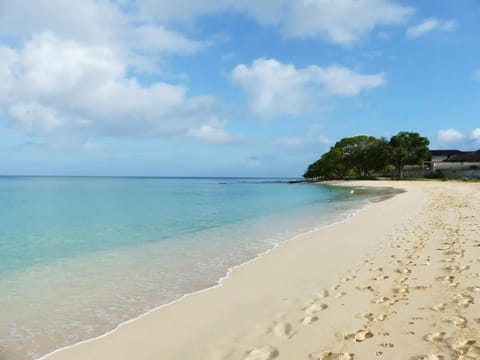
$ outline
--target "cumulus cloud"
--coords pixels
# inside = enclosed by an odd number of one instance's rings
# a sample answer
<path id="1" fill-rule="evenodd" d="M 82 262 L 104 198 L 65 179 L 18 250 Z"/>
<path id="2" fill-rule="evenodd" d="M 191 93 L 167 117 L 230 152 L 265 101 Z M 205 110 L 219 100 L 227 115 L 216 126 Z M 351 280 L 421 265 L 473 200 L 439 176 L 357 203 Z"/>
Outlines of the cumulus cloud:
<path id="1" fill-rule="evenodd" d="M 228 143 L 239 143 L 245 141 L 246 139 L 240 136 L 229 133 L 223 127 L 216 124 L 205 124 L 198 127 L 192 128 L 188 130 L 187 135 L 195 139 L 211 143 L 223 144 Z"/>
<path id="2" fill-rule="evenodd" d="M 297 115 L 313 110 L 313 105 L 319 96 L 336 95 L 351 96 L 359 94 L 362 90 L 381 86 L 385 84 L 385 77 L 383 73 L 368 75 L 360 74 L 348 68 L 335 65 L 324 67 L 314 65 L 299 69 L 291 64 L 284 64 L 274 59 L 256 59 L 251 66 L 240 64 L 231 72 L 231 78 L 233 82 L 241 86 L 246 92 L 249 99 L 251 111 L 258 116 L 265 118 L 271 118 L 283 115 Z"/>
<path id="3" fill-rule="evenodd" d="M 120 55 L 110 48 L 99 45 L 92 45 L 64 39 L 48 32 L 35 35 L 19 49 L 0 46 L 0 101 L 10 118 L 29 131 L 50 132 L 64 130 L 71 130 L 89 134 L 114 135 L 172 133 L 185 133 L 192 127 L 204 125 L 216 120 L 219 110 L 215 98 L 208 96 L 189 97 L 187 89 L 183 86 L 157 82 L 147 86 L 142 84 L 134 77 L 128 76 L 128 65 Z"/>
<path id="4" fill-rule="evenodd" d="M 50 32 L 77 42 L 109 48 L 126 58 L 130 65 L 136 66 L 142 70 L 155 70 L 158 55 L 169 53 L 191 54 L 209 45 L 207 41 L 199 41 L 190 39 L 179 33 L 168 29 L 152 19 L 140 17 L 134 13 L 124 11 L 115 1 L 105 1 L 87 0 L 70 2 L 61 0 L 23 0 L 21 1 L 7 1 L 3 3 L 0 15 L 0 35 L 8 39 L 25 39 L 36 33 Z"/>
<path id="5" fill-rule="evenodd" d="M 475 128 L 469 133 L 465 134 L 454 128 L 450 128 L 437 131 L 437 143 L 441 145 L 454 145 L 458 147 L 465 148 L 476 148 L 480 146 L 480 128 Z"/>
<path id="6" fill-rule="evenodd" d="M 447 129 L 442 129 L 437 132 L 437 139 L 438 143 L 443 144 L 447 144 L 456 143 L 464 139 L 464 135 L 459 131 L 455 129 L 451 128 Z"/>
<path id="7" fill-rule="evenodd" d="M 37 103 L 13 103 L 8 109 L 9 116 L 17 121 L 24 128 L 29 131 L 50 132 L 62 126 L 65 122 L 65 121 L 55 108 L 48 107 Z"/>
<path id="8" fill-rule="evenodd" d="M 445 20 L 434 18 L 428 18 L 423 21 L 419 24 L 414 26 L 408 27 L 407 32 L 406 30 L 407 37 L 412 38 L 417 38 L 426 34 L 433 31 L 437 31 L 446 32 L 453 31 L 457 25 L 455 20 Z"/>
<path id="9" fill-rule="evenodd" d="M 0 47 L 0 107 L 13 123 L 30 132 L 44 134 L 69 131 L 83 137 L 103 135 L 157 135 L 162 134 L 190 136 L 192 129 L 198 129 L 197 138 L 203 141 L 219 141 L 219 134 L 224 130 L 223 143 L 229 140 L 223 126 L 216 120 L 224 114 L 221 106 L 212 95 L 189 96 L 186 86 L 151 80 L 146 86 L 139 78 L 138 74 L 158 71 L 163 54 L 176 54 L 189 55 L 211 45 L 209 41 L 193 40 L 151 17 L 143 16 L 136 11 L 136 5 L 132 1 L 88 0 L 70 2 L 62 0 L 24 0 L 2 2 L 0 14 L 0 36 L 4 42 Z M 217 136 L 207 136 L 205 131 L 210 125 L 216 132 Z"/>
<path id="10" fill-rule="evenodd" d="M 61 0 L 2 1 L 0 15 L 0 59 L 0 107 L 12 122 L 31 132 L 49 133 L 67 131 L 91 135 L 121 135 L 180 134 L 201 140 L 222 143 L 239 141 L 238 137 L 228 133 L 223 122 L 217 122 L 224 115 L 221 106 L 212 95 L 190 96 L 186 86 L 158 81 L 144 83 L 140 80 L 144 72 L 158 71 L 163 54 L 192 54 L 211 45 L 210 41 L 193 39 L 173 29 L 173 23 L 223 11 L 234 11 L 251 17 L 260 24 L 277 28 L 284 36 L 321 38 L 342 45 L 353 44 L 378 27 L 394 25 L 405 22 L 414 9 L 399 4 L 394 0 L 274 0 L 252 1 L 178 0 L 174 2 L 163 0 L 87 0 L 70 2 Z M 311 109 L 312 99 L 318 99 L 318 95 L 355 95 L 364 89 L 377 87 L 384 83 L 384 74 L 363 75 L 342 66 L 296 68 L 273 60 L 258 60 L 250 66 L 240 65 L 232 72 L 232 79 L 247 91 L 253 112 L 264 117 L 301 114 Z"/>
<path id="11" fill-rule="evenodd" d="M 331 42 L 343 45 L 350 45 L 360 40 L 375 28 L 405 23 L 414 10 L 410 7 L 404 6 L 392 0 L 269 0 L 257 1 L 244 1 L 226 0 L 222 1 L 208 0 L 201 0 L 193 2 L 188 0 L 178 0 L 174 2 L 166 0 L 138 0 L 138 4 L 145 14 L 152 14 L 163 21 L 178 20 L 189 20 L 199 16 L 226 11 L 233 11 L 242 12 L 253 18 L 260 24 L 279 28 L 283 35 L 290 37 L 308 37 L 325 39 Z"/>
<path id="12" fill-rule="evenodd" d="M 349 45 L 358 41 L 377 27 L 385 25 L 396 25 L 404 23 L 413 10 L 390 1 L 382 0 L 339 0 L 335 1 L 329 0 L 306 0 L 295 2 L 288 14 L 282 22 L 281 26 L 287 35 L 297 37 L 322 37 L 339 44 Z"/>
<path id="13" fill-rule="evenodd" d="M 474 141 L 475 144 L 480 146 L 480 128 L 473 129 L 470 135 L 471 140 Z"/>

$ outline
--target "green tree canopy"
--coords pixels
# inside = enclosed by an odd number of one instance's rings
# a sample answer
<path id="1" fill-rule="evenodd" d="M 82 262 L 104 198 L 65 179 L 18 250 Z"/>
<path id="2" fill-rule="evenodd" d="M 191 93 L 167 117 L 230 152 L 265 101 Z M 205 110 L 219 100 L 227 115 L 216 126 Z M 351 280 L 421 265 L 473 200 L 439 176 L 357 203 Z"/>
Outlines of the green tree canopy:
<path id="1" fill-rule="evenodd" d="M 389 143 L 390 151 L 390 161 L 395 167 L 399 178 L 403 178 L 403 170 L 405 165 L 418 165 L 423 163 L 430 156 L 430 152 L 428 146 L 430 141 L 425 137 L 420 136 L 420 134 L 413 132 L 401 132 L 391 138 Z"/>
<path id="2" fill-rule="evenodd" d="M 380 170 L 384 168 L 386 164 L 387 156 L 386 148 L 388 144 L 384 138 L 378 139 L 372 136 L 360 135 L 359 136 L 344 138 L 339 141 L 326 153 L 318 160 L 310 165 L 303 177 L 309 178 L 320 177 L 328 179 L 335 178 L 343 178 L 347 176 L 368 176 L 373 170 Z"/>
<path id="3" fill-rule="evenodd" d="M 389 165 L 393 165 L 395 168 L 399 177 L 403 177 L 403 170 L 405 165 L 410 164 L 422 164 L 430 155 L 428 147 L 429 143 L 428 139 L 412 132 L 400 132 L 388 141 L 384 138 L 376 138 L 372 136 L 362 135 L 344 138 L 339 141 L 327 152 L 322 155 L 320 159 L 309 165 L 307 170 L 304 175 L 305 178 L 322 178 L 326 179 L 339 178 L 344 178 L 348 176 L 368 176 L 375 171 L 382 171 Z"/>

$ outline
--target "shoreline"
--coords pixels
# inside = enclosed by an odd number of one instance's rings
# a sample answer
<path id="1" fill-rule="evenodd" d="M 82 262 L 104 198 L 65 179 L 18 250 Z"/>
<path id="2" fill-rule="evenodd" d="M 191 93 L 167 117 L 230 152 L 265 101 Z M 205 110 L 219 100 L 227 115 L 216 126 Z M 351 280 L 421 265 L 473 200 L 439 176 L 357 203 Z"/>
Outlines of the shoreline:
<path id="1" fill-rule="evenodd" d="M 244 359 L 248 360 L 297 358 L 304 352 L 306 359 L 354 359 L 347 354 L 383 354 L 389 351 L 394 353 L 394 342 L 373 345 L 361 344 L 370 337 L 388 336 L 393 331 L 376 333 L 373 328 L 385 325 L 369 319 L 363 326 L 358 310 L 370 307 L 384 309 L 409 303 L 406 283 L 426 276 L 422 273 L 410 281 L 408 276 L 395 280 L 397 271 L 371 279 L 371 271 L 383 271 L 395 263 L 391 258 L 399 258 L 411 242 L 415 242 L 414 254 L 427 245 L 423 235 L 419 236 L 423 223 L 437 209 L 431 204 L 433 199 L 439 201 L 453 185 L 425 182 L 406 183 L 389 181 L 382 184 L 408 190 L 381 202 L 373 203 L 346 220 L 294 237 L 242 264 L 232 268 L 215 286 L 195 292 L 124 323 L 104 335 L 56 350 L 39 359 L 65 359 L 104 358 L 127 359 L 134 357 L 148 359 L 160 358 L 171 359 L 197 358 L 202 359 Z M 453 203 L 468 202 L 472 196 L 471 187 L 458 185 L 449 202 L 441 203 L 445 210 Z M 421 337 L 410 349 L 416 353 L 428 353 L 437 342 L 424 342 Z M 426 264 L 414 264 L 412 258 L 407 262 L 408 274 L 433 261 L 429 252 Z M 372 300 L 368 299 L 369 291 L 359 291 L 361 287 L 379 294 L 394 291 L 391 295 Z M 341 341 L 342 327 L 361 327 L 352 334 L 345 332 Z M 404 310 L 400 307 L 396 311 L 386 312 L 380 322 Z M 387 339 L 405 343 L 404 332 Z M 416 284 L 410 290 L 436 288 L 432 285 Z M 321 349 L 346 350 L 336 353 L 314 352 Z M 381 182 L 362 182 L 360 186 L 378 186 Z M 363 278 L 366 284 L 354 287 L 354 283 Z M 434 271 L 442 271 L 441 262 L 439 259 Z M 429 226 L 427 235 L 436 234 L 435 229 Z M 469 352 L 475 342 L 467 338 Z M 382 287 L 392 281 L 393 290 Z M 364 267 L 381 264 L 372 270 Z M 356 186 L 354 182 L 340 185 Z M 453 350 L 458 345 L 449 345 Z M 411 305 L 408 310 L 415 313 Z"/>
<path id="2" fill-rule="evenodd" d="M 227 269 L 224 275 L 218 279 L 214 285 L 185 294 L 178 298 L 164 304 L 159 305 L 137 316 L 122 322 L 110 330 L 102 334 L 68 345 L 61 347 L 34 359 L 36 360 L 45 360 L 58 353 L 94 341 L 99 340 L 117 331 L 123 326 L 141 319 L 155 312 L 184 300 L 190 297 L 222 286 L 223 282 L 229 278 L 234 271 L 268 254 L 277 248 L 289 242 L 294 241 L 300 237 L 308 235 L 329 227 L 348 221 L 362 211 L 379 202 L 385 201 L 404 192 L 405 191 L 395 187 L 373 186 L 367 186 L 368 189 L 391 190 L 391 193 L 378 195 L 374 198 L 370 199 L 368 203 L 357 209 L 351 209 L 342 219 L 316 227 L 279 242 L 273 242 L 270 248 L 257 254 L 250 259 L 242 263 L 233 266 Z M 341 181 L 336 181 L 331 183 L 318 183 L 320 185 L 324 185 L 341 186 L 350 188 L 361 188 L 365 189 L 365 187 L 357 185 L 352 185 L 347 182 Z M 313 186 L 317 183 L 312 183 Z"/>

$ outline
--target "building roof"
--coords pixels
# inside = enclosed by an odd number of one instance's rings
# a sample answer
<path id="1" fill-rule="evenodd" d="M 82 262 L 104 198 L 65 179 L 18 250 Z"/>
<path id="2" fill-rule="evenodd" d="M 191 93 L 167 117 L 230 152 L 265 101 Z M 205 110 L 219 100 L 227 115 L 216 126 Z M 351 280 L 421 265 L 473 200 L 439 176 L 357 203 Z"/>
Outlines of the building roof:
<path id="1" fill-rule="evenodd" d="M 464 153 L 463 151 L 451 149 L 446 149 L 448 150 L 431 150 L 430 152 L 432 156 L 447 156 L 447 157 L 458 154 Z"/>
<path id="2" fill-rule="evenodd" d="M 476 150 L 478 151 L 466 152 L 461 152 L 456 154 L 444 161 L 449 162 L 480 162 L 480 150 Z"/>

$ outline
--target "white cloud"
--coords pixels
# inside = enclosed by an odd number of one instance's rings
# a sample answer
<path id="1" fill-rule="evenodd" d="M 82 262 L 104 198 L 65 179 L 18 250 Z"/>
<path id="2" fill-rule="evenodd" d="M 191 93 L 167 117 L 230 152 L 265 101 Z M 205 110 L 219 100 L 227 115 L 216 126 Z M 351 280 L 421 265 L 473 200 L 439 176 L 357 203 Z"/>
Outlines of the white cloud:
<path id="1" fill-rule="evenodd" d="M 340 66 L 335 65 L 324 68 L 315 66 L 308 67 L 306 71 L 311 73 L 311 78 L 316 82 L 323 85 L 327 94 L 334 95 L 348 95 L 350 96 L 357 95 L 364 89 L 375 88 L 385 84 L 385 78 L 384 73 L 379 73 L 372 75 L 366 75 L 357 73 L 348 68 Z"/>
<path id="2" fill-rule="evenodd" d="M 445 129 L 437 131 L 437 143 L 440 145 L 450 146 L 454 146 L 460 149 L 477 149 L 480 145 L 480 128 L 475 128 L 468 134 L 463 133 L 458 130 L 451 128 Z"/>
<path id="3" fill-rule="evenodd" d="M 173 133 L 185 134 L 192 128 L 215 122 L 219 112 L 219 107 L 214 98 L 209 96 L 188 97 L 187 89 L 183 86 L 158 82 L 145 86 L 138 82 L 136 78 L 128 76 L 128 65 L 123 57 L 110 48 L 99 45 L 88 45 L 76 41 L 62 39 L 52 33 L 42 33 L 34 36 L 18 50 L 0 45 L 0 78 L 1 87 L 0 96 L 0 103 L 6 110 L 11 119 L 29 131 L 49 132 L 67 130 L 89 134 L 118 135 Z"/>
<path id="4" fill-rule="evenodd" d="M 0 14 L 0 35 L 8 39 L 26 39 L 34 34 L 48 32 L 76 42 L 103 47 L 107 47 L 124 57 L 129 64 L 144 70 L 155 70 L 157 61 L 158 54 L 170 53 L 189 54 L 208 46 L 208 42 L 192 40 L 177 32 L 170 30 L 148 18 L 142 18 L 132 12 L 127 13 L 116 3 L 112 1 L 83 0 L 79 1 L 49 0 L 23 0 L 2 2 Z"/>
<path id="5" fill-rule="evenodd" d="M 258 59 L 254 61 L 251 67 L 242 64 L 237 66 L 231 73 L 233 81 L 243 87 L 247 93 L 250 99 L 251 110 L 257 115 L 265 117 L 272 117 L 284 114 L 291 115 L 297 115 L 303 112 L 306 108 L 310 107 L 308 89 L 305 87 L 307 80 L 293 65 L 286 65 L 273 60 Z"/>
<path id="6" fill-rule="evenodd" d="M 205 142 L 222 144 L 229 143 L 233 143 L 242 142 L 244 139 L 241 137 L 227 132 L 224 128 L 214 124 L 205 124 L 198 127 L 189 129 L 187 135 L 191 137 Z"/>
<path id="7" fill-rule="evenodd" d="M 196 17 L 228 10 L 242 12 L 252 17 L 260 24 L 278 27 L 285 37 L 305 37 L 322 38 L 334 43 L 345 45 L 350 45 L 360 40 L 377 27 L 404 24 L 414 10 L 409 7 L 401 5 L 392 0 L 278 0 L 246 1 L 226 0 L 222 1 L 208 0 L 195 1 L 185 0 L 170 1 L 166 0 L 139 0 L 139 4 L 145 14 L 153 15 L 163 21 L 178 20 L 190 20 Z"/>
<path id="8" fill-rule="evenodd" d="M 384 0 L 305 0 L 295 2 L 285 19 L 282 26 L 286 35 L 297 37 L 322 37 L 339 44 L 349 45 L 362 39 L 367 34 L 377 27 L 385 25 L 396 25 L 404 23 L 413 10 L 407 7 L 396 4 L 392 1 Z"/>
<path id="9" fill-rule="evenodd" d="M 480 128 L 477 128 L 473 130 L 472 131 L 470 135 L 470 139 L 477 145 L 480 145 Z"/>
<path id="10" fill-rule="evenodd" d="M 443 144 L 447 144 L 456 143 L 464 139 L 465 136 L 459 131 L 455 129 L 451 128 L 447 129 L 442 129 L 437 132 L 437 139 L 438 143 Z"/>
<path id="11" fill-rule="evenodd" d="M 435 18 L 429 18 L 422 21 L 419 25 L 409 27 L 406 32 L 408 38 L 417 38 L 426 34 L 432 31 L 439 31 L 446 32 L 453 31 L 457 25 L 455 20 L 443 20 Z"/>
<path id="12" fill-rule="evenodd" d="M 251 111 L 258 116 L 265 118 L 270 118 L 283 115 L 298 115 L 312 110 L 316 101 L 320 96 L 333 95 L 340 95 L 351 96 L 356 95 L 364 89 L 379 87 L 385 84 L 384 73 L 365 75 L 357 73 L 347 68 L 335 65 L 327 67 L 321 67 L 314 65 L 298 70 L 294 65 L 281 63 L 273 59 L 257 59 L 249 66 L 243 64 L 237 65 L 231 74 L 232 80 L 246 91 L 249 98 Z"/>
<path id="13" fill-rule="evenodd" d="M 64 120 L 55 108 L 48 107 L 37 103 L 31 103 L 27 104 L 23 103 L 13 103 L 8 109 L 9 116 L 17 121 L 24 128 L 29 131 L 49 132 L 61 127 L 64 122 Z"/>
<path id="14" fill-rule="evenodd" d="M 144 50 L 152 50 L 152 49 L 160 51 L 178 53 L 192 53 L 197 51 L 208 44 L 206 42 L 192 41 L 180 34 L 169 30 L 162 26 L 144 25 L 142 26 L 134 27 L 129 35 L 132 48 Z"/>
<path id="15" fill-rule="evenodd" d="M 80 1 L 42 0 L 0 1 L 0 37 L 7 45 L 0 45 L 0 105 L 14 122 L 28 131 L 47 133 L 66 131 L 106 135 L 145 134 L 180 134 L 206 141 L 223 142 L 238 141 L 238 137 L 229 134 L 217 120 L 222 114 L 220 106 L 213 96 L 189 96 L 187 87 L 159 81 L 144 85 L 136 74 L 146 71 L 156 71 L 164 53 L 191 54 L 211 45 L 210 41 L 196 40 L 172 29 L 171 24 L 177 20 L 191 20 L 196 17 L 226 11 L 234 11 L 251 17 L 260 24 L 275 27 L 285 36 L 322 38 L 337 44 L 350 45 L 360 40 L 376 28 L 404 23 L 413 9 L 399 4 L 394 0 L 277 0 L 247 1 L 225 0 L 172 1 L 162 0 L 84 0 Z M 318 100 L 318 95 L 355 95 L 365 88 L 373 88 L 384 84 L 384 74 L 363 75 L 341 66 L 320 67 L 316 66 L 300 69 L 271 60 L 259 60 L 251 66 L 240 65 L 232 72 L 232 79 L 245 88 L 250 97 L 252 110 L 261 116 L 270 117 L 285 114 L 296 115 L 312 109 L 312 100 Z"/>

